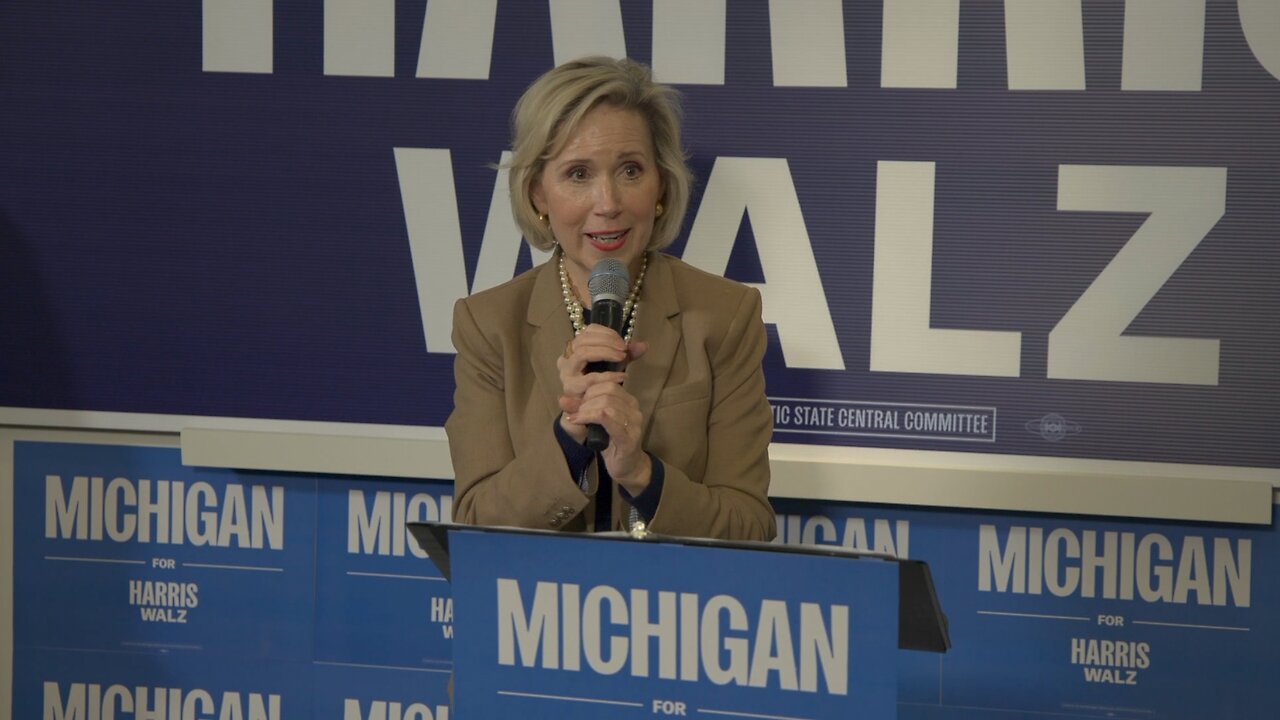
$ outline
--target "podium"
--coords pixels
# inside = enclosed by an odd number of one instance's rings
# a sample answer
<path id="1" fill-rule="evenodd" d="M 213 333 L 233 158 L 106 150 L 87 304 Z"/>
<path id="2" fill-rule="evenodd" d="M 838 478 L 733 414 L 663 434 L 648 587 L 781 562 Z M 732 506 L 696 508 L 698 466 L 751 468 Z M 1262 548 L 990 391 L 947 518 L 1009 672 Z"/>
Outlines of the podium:
<path id="1" fill-rule="evenodd" d="M 896 717 L 896 652 L 900 649 L 945 652 L 951 643 L 926 564 L 879 554 L 824 547 L 617 534 L 584 535 L 433 523 L 410 523 L 407 527 L 453 587 L 454 713 L 462 720 L 505 717 L 556 718 L 784 718 L 792 720 Z"/>

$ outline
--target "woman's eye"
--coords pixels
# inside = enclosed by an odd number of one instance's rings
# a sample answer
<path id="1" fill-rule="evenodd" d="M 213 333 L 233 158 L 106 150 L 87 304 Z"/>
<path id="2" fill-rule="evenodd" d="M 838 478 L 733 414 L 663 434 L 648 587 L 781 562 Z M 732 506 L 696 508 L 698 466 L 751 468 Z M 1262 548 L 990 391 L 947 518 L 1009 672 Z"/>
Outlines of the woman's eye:
<path id="1" fill-rule="evenodd" d="M 641 173 L 641 169 L 636 165 L 626 165 L 623 171 L 625 176 L 629 178 L 633 178 L 638 177 Z"/>
<path id="2" fill-rule="evenodd" d="M 588 174 L 585 168 L 577 167 L 569 170 L 568 175 L 569 178 L 575 180 L 585 180 Z"/>

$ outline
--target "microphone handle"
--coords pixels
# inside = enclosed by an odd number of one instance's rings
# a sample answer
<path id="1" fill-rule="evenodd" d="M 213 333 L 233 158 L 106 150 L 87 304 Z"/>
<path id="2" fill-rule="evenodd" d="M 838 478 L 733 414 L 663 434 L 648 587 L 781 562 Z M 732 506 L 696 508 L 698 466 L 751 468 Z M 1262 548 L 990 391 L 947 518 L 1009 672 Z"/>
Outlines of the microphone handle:
<path id="1" fill-rule="evenodd" d="M 623 315 L 623 304 L 611 299 L 601 299 L 593 302 L 592 313 L 592 323 L 607 326 L 621 334 L 625 319 Z M 609 434 L 600 424 L 588 424 L 587 431 L 586 447 L 594 452 L 600 452 L 608 448 L 610 441 Z M 615 371 L 621 368 L 621 364 L 607 361 L 589 362 L 586 368 L 586 372 L 598 372 Z"/>
<path id="2" fill-rule="evenodd" d="M 610 437 L 608 433 L 601 425 L 592 423 L 587 425 L 587 437 L 585 443 L 586 447 L 594 452 L 600 452 L 608 448 L 610 441 Z"/>
<path id="3" fill-rule="evenodd" d="M 591 324 L 603 325 L 612 329 L 620 335 L 623 333 L 625 319 L 623 311 L 623 304 L 611 298 L 596 300 L 593 304 L 591 312 Z"/>

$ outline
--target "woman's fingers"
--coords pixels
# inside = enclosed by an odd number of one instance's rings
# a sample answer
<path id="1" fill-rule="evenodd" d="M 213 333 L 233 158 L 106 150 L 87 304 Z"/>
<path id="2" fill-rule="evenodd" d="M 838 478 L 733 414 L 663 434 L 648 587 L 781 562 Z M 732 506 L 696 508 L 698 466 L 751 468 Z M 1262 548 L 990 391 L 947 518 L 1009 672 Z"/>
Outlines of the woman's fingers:
<path id="1" fill-rule="evenodd" d="M 572 429 L 574 435 L 589 423 L 601 424 L 612 435 L 627 434 L 634 422 L 637 431 L 633 438 L 638 445 L 640 419 L 638 404 L 621 386 L 626 376 L 624 371 L 587 372 L 588 364 L 598 362 L 616 363 L 621 367 L 643 355 L 648 349 L 648 343 L 637 342 L 628 346 L 616 332 L 603 326 L 591 325 L 567 343 L 564 354 L 556 360 L 562 385 L 562 394 L 558 401 L 561 408 L 566 429 Z"/>
<path id="2" fill-rule="evenodd" d="M 581 399 L 591 387 L 598 385 L 620 385 L 626 377 L 624 372 L 607 372 L 572 375 L 566 378 L 562 377 L 563 394 Z"/>
<path id="3" fill-rule="evenodd" d="M 645 341 L 632 341 L 627 348 L 627 356 L 628 362 L 633 362 L 643 356 L 649 350 L 649 343 Z"/>
<path id="4" fill-rule="evenodd" d="M 631 438 L 638 438 L 642 422 L 638 401 L 620 385 L 601 383 L 588 388 L 574 414 L 574 422 L 601 424 L 612 436 L 625 431 Z"/>
<path id="5" fill-rule="evenodd" d="M 586 371 L 589 364 L 597 362 L 620 363 L 624 362 L 628 356 L 626 346 L 618 335 L 610 329 L 599 326 L 590 326 L 569 342 L 563 355 L 557 359 L 557 368 L 565 394 L 579 395 L 592 383 L 579 380 L 589 375 Z M 622 382 L 610 373 L 602 373 L 609 376 L 605 381 L 612 382 Z M 600 377 L 592 380 L 599 381 Z"/>
<path id="6" fill-rule="evenodd" d="M 589 361 L 606 360 L 619 362 L 625 359 L 627 349 L 626 344 L 618 333 L 611 329 L 600 325 L 589 325 L 571 341 L 572 354 L 586 353 Z"/>

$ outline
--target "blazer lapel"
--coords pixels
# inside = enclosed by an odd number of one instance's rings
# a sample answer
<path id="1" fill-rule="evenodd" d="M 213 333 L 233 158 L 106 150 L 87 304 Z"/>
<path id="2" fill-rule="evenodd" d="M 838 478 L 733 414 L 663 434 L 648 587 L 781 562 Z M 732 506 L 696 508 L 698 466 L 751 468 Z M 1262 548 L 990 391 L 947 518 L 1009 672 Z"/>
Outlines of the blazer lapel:
<path id="1" fill-rule="evenodd" d="M 530 360 L 539 386 L 547 402 L 551 418 L 559 414 L 559 399 L 562 389 L 556 362 L 573 336 L 571 325 L 564 307 L 557 269 L 554 262 L 549 261 L 541 265 L 530 297 L 526 318 L 527 322 L 534 327 L 530 347 L 531 355 Z"/>
<path id="2" fill-rule="evenodd" d="M 639 401 L 639 408 L 645 420 L 644 432 L 647 436 L 652 419 L 652 413 L 669 374 L 680 342 L 680 333 L 677 317 L 680 311 L 676 290 L 668 259 L 659 252 L 651 253 L 640 299 L 640 306 L 633 339 L 650 343 L 647 353 L 628 367 L 625 387 Z"/>
<path id="3" fill-rule="evenodd" d="M 625 387 L 638 401 L 640 411 L 646 419 L 646 434 L 659 396 L 671 369 L 680 341 L 680 333 L 677 317 L 680 312 L 674 280 L 667 258 L 656 252 L 651 254 L 642 291 L 634 338 L 650 343 L 645 355 L 628 367 Z M 558 275 L 553 262 L 547 262 L 541 267 L 530 297 L 526 320 L 534 328 L 531 340 L 531 362 L 539 386 L 546 400 L 552 417 L 559 413 L 559 399 L 562 389 L 556 364 L 573 334 L 564 306 Z"/>

